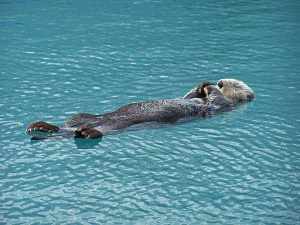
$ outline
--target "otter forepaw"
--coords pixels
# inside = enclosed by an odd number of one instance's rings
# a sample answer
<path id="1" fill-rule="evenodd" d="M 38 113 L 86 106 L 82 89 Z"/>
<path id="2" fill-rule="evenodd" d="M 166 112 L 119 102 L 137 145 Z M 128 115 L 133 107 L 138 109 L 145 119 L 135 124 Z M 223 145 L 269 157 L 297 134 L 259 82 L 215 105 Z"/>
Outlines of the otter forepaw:
<path id="1" fill-rule="evenodd" d="M 104 135 L 99 131 L 93 128 L 79 128 L 79 129 L 75 131 L 75 138 L 93 139 L 100 138 Z"/>
<path id="2" fill-rule="evenodd" d="M 59 127 L 56 126 L 42 121 L 38 121 L 40 122 L 37 122 L 30 124 L 26 130 L 26 133 L 30 135 L 34 133 L 35 132 L 52 133 L 57 132 L 59 131 Z"/>

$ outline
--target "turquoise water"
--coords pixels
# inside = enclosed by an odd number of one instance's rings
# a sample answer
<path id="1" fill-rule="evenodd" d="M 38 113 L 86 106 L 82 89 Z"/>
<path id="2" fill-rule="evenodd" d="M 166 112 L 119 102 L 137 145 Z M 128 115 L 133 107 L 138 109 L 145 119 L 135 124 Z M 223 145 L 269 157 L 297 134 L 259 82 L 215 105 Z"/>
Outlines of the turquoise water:
<path id="1" fill-rule="evenodd" d="M 208 1 L 142 1 L 6 1 L 0 2 L 0 161 L 0 224 L 127 224 L 131 225 L 176 224 L 300 224 L 300 129 L 299 106 L 300 90 L 299 2 L 295 1 L 231 1 L 215 3 Z M 212 118 L 196 120 L 181 124 L 130 131 L 104 137 L 102 142 L 65 140 L 33 142 L 23 132 L 31 121 L 44 120 L 54 123 L 61 123 L 73 113 L 82 112 L 96 113 L 107 112 L 130 102 L 183 96 L 191 87 L 203 80 L 215 81 L 221 78 L 236 78 L 244 81 L 256 91 L 256 101 L 235 110 Z"/>

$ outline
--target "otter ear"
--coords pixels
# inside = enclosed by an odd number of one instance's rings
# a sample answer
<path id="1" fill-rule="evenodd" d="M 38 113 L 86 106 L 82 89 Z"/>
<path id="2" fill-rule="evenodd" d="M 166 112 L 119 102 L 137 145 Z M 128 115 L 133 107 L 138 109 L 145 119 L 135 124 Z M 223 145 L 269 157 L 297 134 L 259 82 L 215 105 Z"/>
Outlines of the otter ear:
<path id="1" fill-rule="evenodd" d="M 222 80 L 219 80 L 217 83 L 217 85 L 220 89 L 223 88 L 224 84 Z"/>

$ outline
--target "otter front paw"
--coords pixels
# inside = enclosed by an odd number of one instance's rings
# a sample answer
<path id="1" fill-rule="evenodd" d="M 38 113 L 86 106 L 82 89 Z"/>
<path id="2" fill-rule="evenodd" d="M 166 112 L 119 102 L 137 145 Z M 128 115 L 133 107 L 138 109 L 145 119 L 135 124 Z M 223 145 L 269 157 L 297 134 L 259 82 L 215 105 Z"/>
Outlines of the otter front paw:
<path id="1" fill-rule="evenodd" d="M 93 128 L 79 128 L 79 129 L 75 131 L 75 138 L 93 139 L 100 138 L 104 135 L 99 131 Z"/>
<path id="2" fill-rule="evenodd" d="M 37 122 L 30 124 L 26 130 L 26 133 L 30 135 L 34 134 L 35 132 L 52 133 L 57 132 L 59 131 L 59 127 L 56 126 L 42 121 L 38 121 L 40 122 Z"/>

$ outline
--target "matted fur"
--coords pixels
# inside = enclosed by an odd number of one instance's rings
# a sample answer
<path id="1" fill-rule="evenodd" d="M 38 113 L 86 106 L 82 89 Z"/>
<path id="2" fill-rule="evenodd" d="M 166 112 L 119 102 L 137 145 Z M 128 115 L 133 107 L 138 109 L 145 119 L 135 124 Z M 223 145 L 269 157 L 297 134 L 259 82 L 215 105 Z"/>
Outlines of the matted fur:
<path id="1" fill-rule="evenodd" d="M 234 79 L 222 79 L 217 82 L 217 83 L 219 87 L 224 96 L 225 96 L 231 101 L 235 104 L 237 103 L 241 103 L 253 100 L 255 97 L 255 95 L 252 89 L 246 84 L 242 81 Z M 218 84 L 223 84 L 221 85 Z"/>

